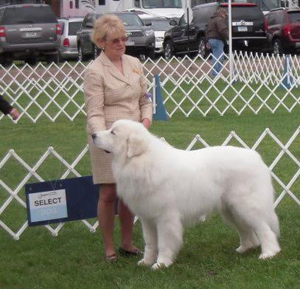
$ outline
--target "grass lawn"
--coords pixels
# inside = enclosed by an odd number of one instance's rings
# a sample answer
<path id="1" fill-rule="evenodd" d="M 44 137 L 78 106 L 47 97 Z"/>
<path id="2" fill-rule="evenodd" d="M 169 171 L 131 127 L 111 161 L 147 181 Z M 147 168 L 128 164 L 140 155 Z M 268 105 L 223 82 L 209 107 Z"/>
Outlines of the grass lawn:
<path id="1" fill-rule="evenodd" d="M 241 256 L 234 251 L 238 244 L 238 237 L 234 230 L 223 224 L 220 218 L 214 215 L 195 227 L 186 229 L 183 247 L 175 264 L 171 267 L 161 271 L 153 272 L 146 268 L 137 267 L 137 259 L 120 259 L 114 264 L 106 264 L 102 257 L 102 246 L 99 232 L 93 234 L 80 222 L 66 223 L 57 237 L 52 237 L 44 227 L 35 227 L 26 229 L 19 241 L 14 241 L 6 231 L 0 229 L 0 289 L 67 288 L 79 289 L 106 288 L 223 288 L 238 289 L 295 288 L 299 287 L 300 266 L 300 207 L 286 195 L 277 208 L 281 229 L 281 242 L 282 252 L 272 260 L 258 261 L 259 249 Z M 299 105 L 291 114 L 279 109 L 274 115 L 266 111 L 257 115 L 246 113 L 240 116 L 228 114 L 222 117 L 213 115 L 205 118 L 195 113 L 188 118 L 176 113 L 168 122 L 154 122 L 151 132 L 163 137 L 174 146 L 185 149 L 198 133 L 210 145 L 219 145 L 225 140 L 230 132 L 234 131 L 251 147 L 268 126 L 284 145 L 289 140 L 300 124 L 300 110 Z M 54 124 L 44 118 L 35 124 L 23 118 L 16 126 L 6 118 L 0 121 L 0 162 L 10 149 L 14 149 L 19 156 L 32 167 L 50 146 L 51 146 L 70 163 L 74 160 L 86 145 L 85 119 L 82 115 L 71 122 L 60 116 Z M 6 163 L 0 171 L 1 180 L 14 189 L 28 172 L 13 160 Z M 0 216 L 0 220 L 9 225 L 15 231 L 26 221 L 26 213 L 24 208 L 14 201 Z M 46 180 L 58 179 L 65 171 L 54 157 L 49 157 L 37 172 Z M 286 185 L 299 169 L 288 157 L 283 157 L 273 171 Z M 271 138 L 267 137 L 258 148 L 266 163 L 270 165 L 279 153 L 280 149 Z M 89 158 L 87 154 L 76 168 L 81 175 L 90 175 Z M 289 149 L 299 161 L 300 154 L 300 140 L 299 135 Z M 136 224 L 134 240 L 139 247 L 144 246 L 140 225 Z M 300 184 L 299 177 L 290 189 L 300 198 Z M 0 207 L 8 197 L 7 192 L 0 185 Z M 117 221 L 116 230 L 116 247 L 119 242 L 119 227 Z M 281 188 L 275 183 L 276 196 L 282 192 Z M 24 200 L 24 189 L 18 193 Z M 229 144 L 239 145 L 235 140 Z M 195 148 L 204 147 L 198 143 Z"/>

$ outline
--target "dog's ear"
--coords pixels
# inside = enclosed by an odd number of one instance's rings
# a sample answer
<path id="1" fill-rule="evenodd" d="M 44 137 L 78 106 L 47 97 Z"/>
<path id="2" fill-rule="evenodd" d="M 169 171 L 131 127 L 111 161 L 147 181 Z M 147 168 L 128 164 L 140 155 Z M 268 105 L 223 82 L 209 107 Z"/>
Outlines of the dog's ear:
<path id="1" fill-rule="evenodd" d="M 141 154 L 145 151 L 146 151 L 147 144 L 146 144 L 144 139 L 141 136 L 137 134 L 132 134 L 127 140 L 127 157 L 130 158 L 137 156 Z"/>

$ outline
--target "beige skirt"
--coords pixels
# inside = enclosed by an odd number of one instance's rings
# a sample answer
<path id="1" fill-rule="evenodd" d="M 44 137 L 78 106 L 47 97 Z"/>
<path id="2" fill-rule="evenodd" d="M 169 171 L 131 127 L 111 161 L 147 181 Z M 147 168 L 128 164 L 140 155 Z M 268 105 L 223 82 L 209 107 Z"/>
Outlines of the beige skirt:
<path id="1" fill-rule="evenodd" d="M 88 139 L 88 141 L 90 154 L 93 179 L 94 184 L 111 184 L 115 183 L 113 176 L 111 165 L 112 161 L 112 154 L 108 153 L 107 153 L 101 149 L 97 148 L 93 143 L 91 136 L 89 134 Z"/>

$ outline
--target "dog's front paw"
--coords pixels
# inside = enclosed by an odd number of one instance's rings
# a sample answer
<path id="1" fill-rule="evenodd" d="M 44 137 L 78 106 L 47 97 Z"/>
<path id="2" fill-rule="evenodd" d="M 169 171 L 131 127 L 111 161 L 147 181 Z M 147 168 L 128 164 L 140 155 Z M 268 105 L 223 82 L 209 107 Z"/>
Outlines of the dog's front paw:
<path id="1" fill-rule="evenodd" d="M 162 269 L 168 267 L 166 264 L 162 263 L 156 263 L 150 268 L 153 270 L 157 270 Z"/>
<path id="2" fill-rule="evenodd" d="M 143 258 L 144 259 L 142 259 L 137 263 L 139 267 L 140 266 L 151 266 L 154 262 L 147 260 Z"/>

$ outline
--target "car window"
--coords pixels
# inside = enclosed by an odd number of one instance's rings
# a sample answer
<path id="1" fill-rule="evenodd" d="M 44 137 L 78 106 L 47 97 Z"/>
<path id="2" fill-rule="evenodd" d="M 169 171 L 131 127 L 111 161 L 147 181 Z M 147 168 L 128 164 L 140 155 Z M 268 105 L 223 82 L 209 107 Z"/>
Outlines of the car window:
<path id="1" fill-rule="evenodd" d="M 94 19 L 93 14 L 88 14 L 84 19 L 81 26 L 83 28 L 85 28 L 93 26 Z"/>
<path id="2" fill-rule="evenodd" d="M 92 27 L 94 22 L 94 19 L 92 15 L 89 15 L 86 20 L 85 26 L 88 27 Z"/>
<path id="3" fill-rule="evenodd" d="M 263 15 L 262 12 L 259 7 L 246 7 L 240 6 L 242 7 L 237 7 L 233 6 L 232 9 L 232 15 L 233 19 L 254 20 L 262 19 Z"/>
<path id="4" fill-rule="evenodd" d="M 191 7 L 195 7 L 195 6 L 203 4 L 204 2 L 203 0 L 191 0 Z M 209 3 L 209 1 L 208 1 L 205 3 Z"/>
<path id="5" fill-rule="evenodd" d="M 76 35 L 77 31 L 79 30 L 81 26 L 81 22 L 69 22 L 69 35 Z"/>
<path id="6" fill-rule="evenodd" d="M 300 23 L 300 11 L 295 11 L 297 12 L 292 12 L 288 13 L 289 22 L 292 23 L 298 23 L 296 22 Z"/>
<path id="7" fill-rule="evenodd" d="M 182 8 L 182 4 L 180 0 L 143 0 L 142 3 L 144 8 L 148 9 L 155 8 Z"/>
<path id="8" fill-rule="evenodd" d="M 275 25 L 276 23 L 276 18 L 275 13 L 270 13 L 267 17 L 268 21 L 268 25 Z"/>
<path id="9" fill-rule="evenodd" d="M 117 16 L 121 19 L 125 27 L 126 26 L 143 26 L 143 22 L 141 20 L 137 15 L 133 14 L 118 14 Z"/>
<path id="10" fill-rule="evenodd" d="M 64 30 L 65 26 L 63 21 L 58 21 L 59 25 L 61 29 L 61 34 L 65 33 L 64 32 Z"/>
<path id="11" fill-rule="evenodd" d="M 0 22 L 2 20 L 4 12 L 4 9 L 0 9 Z"/>
<path id="12" fill-rule="evenodd" d="M 86 27 L 86 24 L 88 17 L 86 16 L 83 21 L 81 26 L 84 27 Z"/>
<path id="13" fill-rule="evenodd" d="M 23 7 L 17 7 L 9 8 L 5 9 L 5 12 L 3 17 L 3 21 L 6 25 L 23 24 L 47 23 L 53 23 L 57 22 L 56 16 L 55 16 L 50 7 L 44 7 L 46 6 L 38 7 L 33 7 L 29 6 L 25 8 Z"/>
<path id="14" fill-rule="evenodd" d="M 179 21 L 179 26 L 185 26 L 187 24 L 185 19 L 184 16 L 182 16 Z"/>
<path id="15" fill-rule="evenodd" d="M 153 20 L 155 19 L 151 20 L 152 25 L 151 28 L 155 31 L 166 31 L 173 27 L 170 25 L 168 20 Z"/>
<path id="16" fill-rule="evenodd" d="M 275 13 L 275 24 L 284 24 L 285 20 L 284 19 L 284 13 Z"/>
<path id="17" fill-rule="evenodd" d="M 200 22 L 201 23 L 207 23 L 208 21 L 212 16 L 216 10 L 217 9 L 216 5 L 215 7 L 207 6 L 209 7 L 201 7 L 201 9 L 194 9 L 193 12 L 193 18 L 192 23 L 195 24 Z"/>

